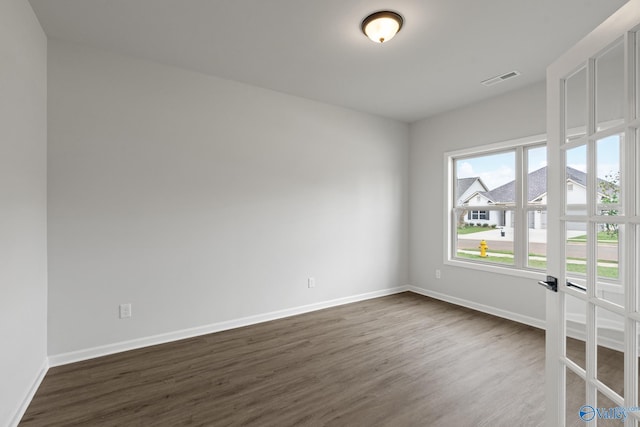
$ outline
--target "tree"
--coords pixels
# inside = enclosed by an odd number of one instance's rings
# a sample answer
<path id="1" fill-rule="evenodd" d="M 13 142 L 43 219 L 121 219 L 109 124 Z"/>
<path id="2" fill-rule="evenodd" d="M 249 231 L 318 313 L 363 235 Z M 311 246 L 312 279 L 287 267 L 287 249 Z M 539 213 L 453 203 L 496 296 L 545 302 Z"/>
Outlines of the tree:
<path id="1" fill-rule="evenodd" d="M 605 175 L 605 179 L 600 179 L 598 184 L 602 195 L 600 202 L 605 205 L 610 205 L 601 210 L 601 214 L 611 216 L 615 216 L 619 213 L 617 207 L 619 203 L 619 195 L 620 189 L 619 185 L 620 181 L 620 171 Z M 611 236 L 618 236 L 618 224 L 605 224 L 604 226 L 607 234 Z"/>
<path id="2" fill-rule="evenodd" d="M 458 212 L 457 223 L 457 227 L 459 228 L 463 228 L 466 226 L 465 219 L 468 213 L 468 210 L 464 209 L 466 210 L 459 210 Z"/>

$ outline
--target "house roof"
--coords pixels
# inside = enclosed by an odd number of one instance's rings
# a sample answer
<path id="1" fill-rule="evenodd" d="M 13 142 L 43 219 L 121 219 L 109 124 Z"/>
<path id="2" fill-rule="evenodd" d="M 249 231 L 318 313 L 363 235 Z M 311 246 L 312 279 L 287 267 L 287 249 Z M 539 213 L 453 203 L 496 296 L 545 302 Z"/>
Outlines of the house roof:
<path id="1" fill-rule="evenodd" d="M 476 181 L 480 181 L 480 182 L 486 190 L 486 187 L 482 182 L 479 177 L 470 177 L 466 178 L 461 178 L 457 180 L 456 197 L 458 198 L 462 196 L 471 186 Z"/>
<path id="2" fill-rule="evenodd" d="M 476 191 L 468 196 L 464 201 L 461 202 L 465 203 L 469 202 L 472 199 L 477 196 L 480 196 L 486 199 L 487 199 L 487 201 L 491 203 L 495 203 L 495 200 L 492 199 L 491 196 L 490 192 L 484 191 Z"/>
<path id="3" fill-rule="evenodd" d="M 567 167 L 567 178 L 582 185 L 586 187 L 587 185 L 587 177 L 586 173 L 576 169 L 569 167 Z M 599 179 L 598 181 L 603 181 Z"/>
<path id="4" fill-rule="evenodd" d="M 528 174 L 528 191 L 527 200 L 531 202 L 544 195 L 547 191 L 547 167 L 543 167 Z M 511 181 L 501 186 L 495 188 L 487 192 L 487 197 L 494 201 L 494 203 L 515 203 L 515 181 Z M 587 185 L 587 174 L 584 172 L 571 167 L 567 167 L 567 179 L 586 187 Z M 605 180 L 598 178 L 599 183 Z"/>
<path id="5" fill-rule="evenodd" d="M 543 167 L 528 174 L 528 190 L 527 201 L 533 201 L 547 192 L 547 168 Z M 496 203 L 511 203 L 515 202 L 515 181 L 511 181 L 507 183 L 495 188 L 488 192 L 491 199 Z M 566 168 L 571 170 L 580 173 L 581 172 L 571 168 Z M 586 183 L 586 179 L 582 180 Z"/>
<path id="6" fill-rule="evenodd" d="M 475 192 L 468 197 L 463 202 L 467 201 L 477 194 L 484 196 L 493 203 L 515 203 L 515 180 L 514 180 L 488 191 L 479 191 Z M 547 167 L 543 167 L 528 174 L 528 191 L 527 200 L 530 202 L 537 199 L 547 193 Z M 567 179 L 585 187 L 587 186 L 587 174 L 584 172 L 571 167 L 567 167 Z M 458 179 L 457 188 L 457 197 L 462 196 L 477 179 L 485 189 L 487 188 L 479 177 L 473 177 L 471 178 L 464 178 Z M 598 178 L 599 184 L 605 180 Z"/>

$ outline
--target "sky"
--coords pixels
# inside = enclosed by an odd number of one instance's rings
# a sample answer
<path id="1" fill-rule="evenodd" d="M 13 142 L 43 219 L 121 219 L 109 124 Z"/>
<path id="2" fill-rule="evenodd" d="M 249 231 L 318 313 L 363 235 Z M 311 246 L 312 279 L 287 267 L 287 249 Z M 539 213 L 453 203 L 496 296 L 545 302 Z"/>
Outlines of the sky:
<path id="1" fill-rule="evenodd" d="M 487 156 L 459 159 L 456 163 L 457 178 L 474 177 L 479 176 L 490 190 L 515 179 L 515 152 L 506 152 Z M 614 135 L 598 141 L 597 150 L 597 168 L 598 177 L 605 179 L 605 175 L 619 171 L 619 135 Z M 568 166 L 587 172 L 586 145 L 567 151 L 567 162 Z M 546 147 L 537 147 L 528 150 L 528 171 L 532 172 L 547 165 Z"/>

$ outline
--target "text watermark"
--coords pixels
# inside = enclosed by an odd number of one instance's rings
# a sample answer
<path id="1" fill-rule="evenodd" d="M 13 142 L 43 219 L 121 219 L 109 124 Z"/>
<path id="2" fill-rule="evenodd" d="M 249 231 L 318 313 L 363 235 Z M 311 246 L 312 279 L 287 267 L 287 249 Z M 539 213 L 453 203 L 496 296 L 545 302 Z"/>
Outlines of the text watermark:
<path id="1" fill-rule="evenodd" d="M 588 405 L 584 405 L 579 410 L 579 415 L 582 420 L 588 422 L 593 420 L 596 418 L 600 419 L 625 420 L 629 412 L 640 412 L 640 407 L 622 407 L 602 408 L 598 408 Z"/>

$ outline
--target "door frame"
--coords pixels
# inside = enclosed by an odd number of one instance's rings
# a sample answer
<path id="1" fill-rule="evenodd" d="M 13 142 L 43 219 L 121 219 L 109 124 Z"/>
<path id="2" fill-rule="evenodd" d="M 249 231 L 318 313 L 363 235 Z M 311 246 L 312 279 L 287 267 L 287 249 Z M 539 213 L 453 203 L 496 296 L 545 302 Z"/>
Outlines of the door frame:
<path id="1" fill-rule="evenodd" d="M 556 236 L 548 241 L 548 274 L 560 278 L 557 292 L 546 292 L 546 327 L 545 382 L 546 426 L 553 427 L 565 425 L 566 378 L 564 357 L 565 351 L 565 323 L 564 302 L 567 289 L 563 279 L 565 275 L 564 257 L 565 231 L 561 218 L 564 214 L 565 198 L 565 165 L 560 148 L 564 132 L 564 80 L 568 75 L 623 36 L 627 37 L 630 31 L 637 30 L 640 23 L 640 0 L 631 0 L 547 68 L 547 127 L 548 149 L 548 236 Z M 637 345 L 636 331 L 638 322 L 636 291 L 638 284 L 638 268 L 630 261 L 625 274 L 626 279 L 625 287 L 627 313 L 634 312 L 632 317 L 626 317 L 626 336 L 632 339 L 625 339 L 625 405 L 637 405 Z M 627 191 L 624 203 L 626 215 L 630 216 L 635 236 L 633 244 L 622 246 L 625 250 L 622 258 L 631 261 L 640 249 L 637 236 L 640 232 L 636 192 Z M 626 153 L 623 167 L 629 174 L 640 156 L 640 148 L 633 153 Z M 625 52 L 634 60 L 625 62 L 625 73 L 636 73 L 636 49 Z M 633 117 L 638 117 L 635 113 L 636 103 L 627 106 L 627 122 L 631 111 Z M 634 87 L 627 89 L 636 93 L 637 78 L 627 78 Z M 637 425 L 630 416 L 624 425 Z M 631 127 L 625 128 L 628 137 Z M 638 182 L 638 177 L 634 175 L 634 182 Z M 632 124 L 638 125 L 638 118 Z"/>

